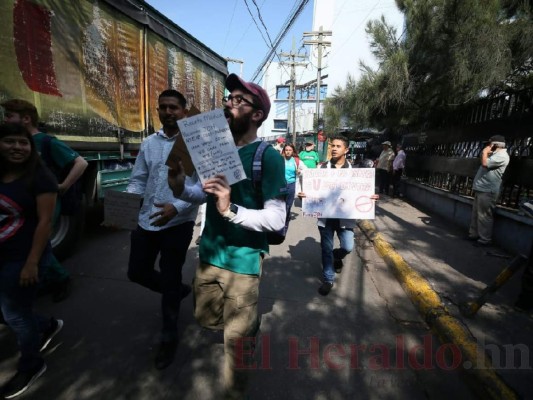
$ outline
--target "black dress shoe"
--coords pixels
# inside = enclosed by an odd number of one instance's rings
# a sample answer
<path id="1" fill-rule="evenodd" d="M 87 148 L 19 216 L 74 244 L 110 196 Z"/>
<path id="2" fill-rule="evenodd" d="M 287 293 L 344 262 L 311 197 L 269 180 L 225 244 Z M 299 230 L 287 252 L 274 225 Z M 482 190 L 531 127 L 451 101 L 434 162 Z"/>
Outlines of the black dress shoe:
<path id="1" fill-rule="evenodd" d="M 160 343 L 155 359 L 155 365 L 156 369 L 161 370 L 167 368 L 174 360 L 175 355 L 177 346 L 177 341 L 165 341 Z"/>

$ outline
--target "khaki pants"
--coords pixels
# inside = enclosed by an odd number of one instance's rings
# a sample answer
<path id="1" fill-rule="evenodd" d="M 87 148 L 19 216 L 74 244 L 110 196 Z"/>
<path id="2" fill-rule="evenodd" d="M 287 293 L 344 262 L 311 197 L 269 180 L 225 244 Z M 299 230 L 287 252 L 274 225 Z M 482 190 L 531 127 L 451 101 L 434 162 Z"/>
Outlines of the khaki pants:
<path id="1" fill-rule="evenodd" d="M 246 387 L 247 373 L 246 369 L 235 369 L 235 362 L 236 356 L 243 356 L 236 353 L 236 342 L 240 347 L 243 343 L 246 354 L 250 354 L 252 344 L 251 340 L 238 341 L 242 338 L 255 338 L 259 328 L 259 320 L 257 310 L 260 276 L 239 274 L 207 264 L 200 264 L 196 271 L 194 282 L 194 315 L 199 324 L 206 328 L 214 330 L 224 330 L 224 385 L 227 393 L 243 393 Z"/>
<path id="2" fill-rule="evenodd" d="M 492 238 L 493 222 L 493 212 L 496 207 L 496 203 L 499 193 L 481 192 L 476 191 L 473 203 L 471 222 L 469 232 L 469 237 L 478 237 L 480 242 L 487 243 L 491 242 Z"/>

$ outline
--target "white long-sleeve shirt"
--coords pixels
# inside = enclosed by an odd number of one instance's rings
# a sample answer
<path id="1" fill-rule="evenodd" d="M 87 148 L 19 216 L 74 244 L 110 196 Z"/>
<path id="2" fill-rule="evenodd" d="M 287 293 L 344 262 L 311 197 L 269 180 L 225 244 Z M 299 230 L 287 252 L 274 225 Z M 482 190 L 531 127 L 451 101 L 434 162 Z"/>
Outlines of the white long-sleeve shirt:
<path id="1" fill-rule="evenodd" d="M 139 215 L 139 226 L 146 230 L 157 231 L 181 224 L 188 221 L 195 221 L 198 210 L 198 205 L 175 198 L 172 193 L 167 181 L 168 173 L 168 168 L 165 164 L 171 149 L 176 139 L 176 135 L 170 138 L 161 130 L 146 138 L 141 145 L 141 148 L 135 163 L 129 183 L 126 190 L 128 192 L 143 195 L 143 203 Z M 177 211 L 179 213 L 165 225 L 160 227 L 149 225 L 158 217 L 150 219 L 149 216 L 163 209 L 155 206 L 155 203 L 171 203 Z M 186 176 L 186 183 L 191 184 L 192 178 Z"/>
<path id="2" fill-rule="evenodd" d="M 406 155 L 404 151 L 403 150 L 399 150 L 396 156 L 393 161 L 393 170 L 404 169 L 405 167 Z"/>
<path id="3" fill-rule="evenodd" d="M 286 215 L 286 205 L 285 200 L 276 199 L 272 199 L 264 202 L 264 208 L 260 210 L 252 209 L 248 209 L 237 203 L 238 211 L 235 217 L 230 220 L 232 223 L 240 225 L 244 228 L 253 231 L 267 232 L 272 231 L 279 231 L 284 227 Z M 185 181 L 184 190 L 180 197 L 183 200 L 195 204 L 200 204 L 205 202 L 207 198 L 207 194 L 203 191 L 203 187 L 198 177 L 195 172 L 192 179 L 187 178 Z"/>

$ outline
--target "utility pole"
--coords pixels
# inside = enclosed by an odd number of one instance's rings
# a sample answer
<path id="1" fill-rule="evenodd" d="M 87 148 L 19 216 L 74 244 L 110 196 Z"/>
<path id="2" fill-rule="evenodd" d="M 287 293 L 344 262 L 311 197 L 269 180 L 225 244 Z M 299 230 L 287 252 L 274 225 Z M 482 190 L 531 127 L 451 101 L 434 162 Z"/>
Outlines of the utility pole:
<path id="1" fill-rule="evenodd" d="M 312 45 L 317 45 L 318 50 L 317 65 L 317 77 L 316 100 L 316 110 L 317 126 L 317 130 L 320 130 L 320 98 L 321 80 L 322 58 L 323 57 L 322 53 L 323 47 L 331 46 L 331 42 L 327 41 L 324 41 L 324 37 L 332 35 L 332 31 L 323 31 L 323 27 L 321 25 L 318 31 L 308 32 L 304 32 L 303 36 L 306 37 L 313 36 L 318 38 L 311 40 L 305 40 L 303 44 Z"/>
<path id="2" fill-rule="evenodd" d="M 239 75 L 242 79 L 243 75 L 243 67 L 244 61 L 239 59 L 229 58 L 231 57 L 227 57 L 225 58 L 227 62 L 238 63 L 240 64 L 240 71 Z"/>
<path id="3" fill-rule="evenodd" d="M 298 58 L 300 59 L 304 59 L 307 57 L 296 53 L 295 44 L 295 40 L 293 39 L 293 47 L 291 53 L 280 53 L 279 56 L 288 58 L 289 61 L 284 62 L 280 62 L 280 65 L 287 65 L 291 67 L 290 78 L 289 94 L 288 107 L 287 119 L 288 125 L 288 133 L 290 134 L 292 129 L 292 143 L 296 144 L 295 104 L 295 66 L 307 66 L 307 63 L 300 62 L 294 61 Z"/>

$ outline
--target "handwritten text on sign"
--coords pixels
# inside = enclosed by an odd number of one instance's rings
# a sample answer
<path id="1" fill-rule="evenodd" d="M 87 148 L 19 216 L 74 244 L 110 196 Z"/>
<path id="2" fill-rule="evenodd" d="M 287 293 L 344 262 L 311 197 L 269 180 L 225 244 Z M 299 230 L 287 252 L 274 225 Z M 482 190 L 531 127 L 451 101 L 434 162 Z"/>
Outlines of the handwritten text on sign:
<path id="1" fill-rule="evenodd" d="M 138 194 L 124 192 L 112 190 L 106 190 L 104 197 L 104 225 L 113 226 L 119 228 L 133 230 L 137 229 L 138 218 L 142 196 Z"/>
<path id="2" fill-rule="evenodd" d="M 374 219 L 375 213 L 374 202 L 371 198 L 375 191 L 375 169 L 369 168 L 335 169 L 317 168 L 319 169 L 307 169 L 303 171 L 303 191 L 306 195 L 302 203 L 302 209 L 304 216 L 312 216 L 320 218 L 366 219 Z"/>
<path id="3" fill-rule="evenodd" d="M 178 121 L 179 128 L 197 172 L 202 183 L 217 174 L 225 174 L 230 185 L 245 179 L 245 175 L 241 161 L 226 119 L 222 110 L 218 109 L 210 112 L 204 113 Z"/>

